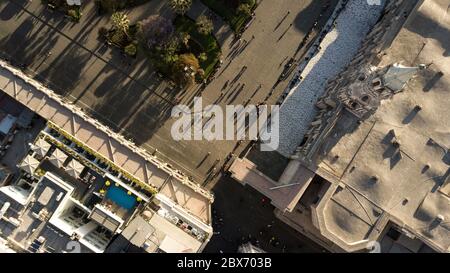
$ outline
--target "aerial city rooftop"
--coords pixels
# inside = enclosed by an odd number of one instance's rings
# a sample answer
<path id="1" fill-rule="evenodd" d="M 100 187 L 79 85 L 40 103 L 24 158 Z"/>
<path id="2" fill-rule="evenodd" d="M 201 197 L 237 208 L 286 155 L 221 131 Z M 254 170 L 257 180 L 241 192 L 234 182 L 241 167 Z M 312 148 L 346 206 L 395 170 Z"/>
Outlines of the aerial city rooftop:
<path id="1" fill-rule="evenodd" d="M 64 0 L 25 1 L 12 0 L 0 2 L 0 253 L 18 252 L 45 253 L 179 253 L 350 252 L 417 253 L 450 252 L 450 150 L 449 79 L 450 21 L 448 0 L 304 0 L 235 0 L 68 1 Z M 174 116 L 175 109 L 195 108 L 194 103 L 200 96 L 204 106 L 213 105 L 221 111 L 240 104 L 244 112 L 231 115 L 231 122 L 251 136 L 251 107 L 270 106 L 280 112 L 269 116 L 271 133 L 280 136 L 278 149 L 265 152 L 262 138 L 214 140 L 173 137 L 173 127 L 180 123 Z M 218 129 L 223 120 L 203 109 L 198 113 L 194 112 L 185 127 Z"/>

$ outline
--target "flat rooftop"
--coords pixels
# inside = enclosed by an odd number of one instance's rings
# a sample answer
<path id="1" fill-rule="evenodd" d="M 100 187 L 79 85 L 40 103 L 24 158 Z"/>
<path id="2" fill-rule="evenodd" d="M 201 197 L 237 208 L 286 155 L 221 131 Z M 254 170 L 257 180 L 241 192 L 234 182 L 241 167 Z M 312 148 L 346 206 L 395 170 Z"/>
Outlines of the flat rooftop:
<path id="1" fill-rule="evenodd" d="M 358 126 L 356 118 L 347 113 L 342 116 L 319 150 L 319 166 L 340 179 L 344 187 L 334 193 L 323 210 L 323 216 L 328 230 L 345 241 L 352 242 L 361 240 L 375 225 L 382 211 L 387 212 L 393 219 L 397 219 L 433 248 L 445 251 L 450 251 L 450 189 L 448 185 L 450 173 L 450 115 L 448 86 L 450 85 L 450 21 L 448 1 L 438 0 L 427 0 L 413 13 L 388 50 L 378 66 L 383 67 L 398 62 L 407 66 L 417 66 L 421 64 L 431 64 L 427 70 L 420 71 L 416 78 L 410 81 L 403 92 L 395 95 L 392 100 L 385 100 L 375 114 Z M 400 156 L 394 156 L 391 129 L 395 133 L 395 137 L 400 144 Z M 423 109 L 414 115 L 415 105 L 420 105 Z M 435 223 L 438 216 L 446 219 L 441 223 Z"/>

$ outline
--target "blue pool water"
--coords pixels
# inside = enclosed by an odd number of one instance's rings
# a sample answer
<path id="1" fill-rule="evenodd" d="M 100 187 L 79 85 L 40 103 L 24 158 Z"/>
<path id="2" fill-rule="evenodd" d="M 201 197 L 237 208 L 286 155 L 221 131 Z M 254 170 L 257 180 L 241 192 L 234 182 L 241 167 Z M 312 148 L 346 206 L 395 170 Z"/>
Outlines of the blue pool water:
<path id="1" fill-rule="evenodd" d="M 114 185 L 111 185 L 108 189 L 107 193 L 106 194 L 106 198 L 110 199 L 111 200 L 121 207 L 122 207 L 128 210 L 133 209 L 136 204 L 136 198 L 132 195 L 128 195 L 126 190 L 123 189 Z"/>

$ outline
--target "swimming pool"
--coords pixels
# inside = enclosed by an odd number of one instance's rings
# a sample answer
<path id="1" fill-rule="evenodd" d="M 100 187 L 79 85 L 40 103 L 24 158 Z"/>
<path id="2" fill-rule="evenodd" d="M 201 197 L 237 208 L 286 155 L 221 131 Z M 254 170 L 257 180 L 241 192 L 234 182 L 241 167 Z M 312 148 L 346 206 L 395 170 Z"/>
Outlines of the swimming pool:
<path id="1" fill-rule="evenodd" d="M 108 189 L 107 193 L 106 194 L 106 198 L 110 199 L 111 200 L 121 207 L 126 209 L 129 210 L 133 208 L 136 204 L 136 197 L 132 195 L 128 195 L 126 190 L 122 188 L 118 187 L 114 185 L 111 185 Z"/>

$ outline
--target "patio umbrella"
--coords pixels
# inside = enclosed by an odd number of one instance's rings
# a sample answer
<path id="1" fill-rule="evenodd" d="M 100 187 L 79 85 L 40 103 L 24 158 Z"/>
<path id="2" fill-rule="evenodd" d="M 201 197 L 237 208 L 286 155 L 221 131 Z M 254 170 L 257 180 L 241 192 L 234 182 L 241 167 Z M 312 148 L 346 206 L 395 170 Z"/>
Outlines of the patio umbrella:
<path id="1" fill-rule="evenodd" d="M 19 165 L 19 169 L 20 168 L 27 172 L 31 174 L 33 174 L 35 170 L 36 170 L 40 163 L 39 161 L 32 157 L 33 156 L 28 155 Z"/>
<path id="2" fill-rule="evenodd" d="M 52 154 L 49 159 L 50 162 L 57 167 L 60 168 L 64 165 L 63 164 L 67 158 L 67 155 L 59 149 L 56 149 Z"/>
<path id="3" fill-rule="evenodd" d="M 48 142 L 41 138 L 37 140 L 35 144 L 33 144 L 32 149 L 35 153 L 43 157 L 45 156 L 51 146 Z"/>
<path id="4" fill-rule="evenodd" d="M 83 165 L 78 161 L 74 159 L 72 159 L 68 164 L 66 167 L 66 172 L 72 176 L 76 178 L 78 178 L 82 171 L 84 170 L 85 166 Z"/>

